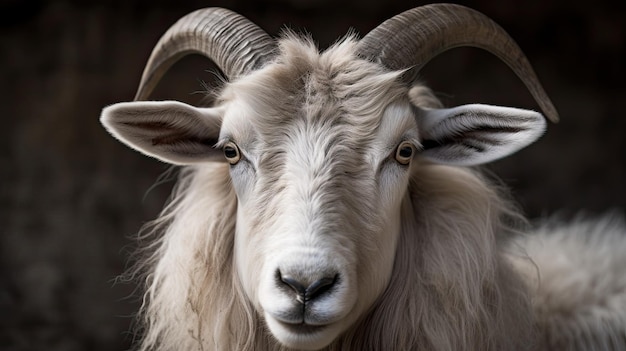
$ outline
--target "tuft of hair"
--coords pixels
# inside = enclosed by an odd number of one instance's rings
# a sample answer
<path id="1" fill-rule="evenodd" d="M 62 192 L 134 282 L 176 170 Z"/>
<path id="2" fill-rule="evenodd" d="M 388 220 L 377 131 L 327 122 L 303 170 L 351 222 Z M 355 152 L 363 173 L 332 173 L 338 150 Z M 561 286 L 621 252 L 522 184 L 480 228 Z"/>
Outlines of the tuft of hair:
<path id="1" fill-rule="evenodd" d="M 626 342 L 626 276 L 623 272 L 626 267 L 626 223 L 623 217 L 617 213 L 611 213 L 599 219 L 591 219 L 580 216 L 574 220 L 565 223 L 555 218 L 541 225 L 533 234 L 518 238 L 515 242 L 526 250 L 532 264 L 518 262 L 520 271 L 525 275 L 531 292 L 537 327 L 541 332 L 542 350 L 623 350 Z"/>
<path id="2" fill-rule="evenodd" d="M 142 241 L 152 240 L 151 244 L 141 249 L 146 255 L 134 268 L 146 282 L 144 299 L 139 317 L 143 335 L 140 350 L 166 350 L 195 349 L 204 350 L 223 349 L 225 345 L 242 345 L 246 349 L 254 349 L 251 344 L 252 332 L 261 327 L 253 309 L 247 304 L 237 283 L 238 279 L 232 266 L 234 231 L 236 211 L 236 199 L 229 180 L 228 165 L 220 163 L 210 163 L 202 166 L 186 167 L 182 169 L 170 203 L 165 207 L 160 217 L 148 224 L 139 236 Z M 228 322 L 238 321 L 246 323 L 232 325 Z"/>
<path id="3" fill-rule="evenodd" d="M 476 170 L 424 163 L 419 163 L 413 170 L 411 185 L 402 208 L 402 230 L 390 284 L 370 313 L 342 339 L 339 349 L 484 350 L 521 350 L 532 349 L 534 336 L 529 298 L 521 280 L 513 271 L 513 267 L 500 252 L 510 236 L 518 232 L 511 224 L 525 223 L 523 218 L 503 193 Z"/>

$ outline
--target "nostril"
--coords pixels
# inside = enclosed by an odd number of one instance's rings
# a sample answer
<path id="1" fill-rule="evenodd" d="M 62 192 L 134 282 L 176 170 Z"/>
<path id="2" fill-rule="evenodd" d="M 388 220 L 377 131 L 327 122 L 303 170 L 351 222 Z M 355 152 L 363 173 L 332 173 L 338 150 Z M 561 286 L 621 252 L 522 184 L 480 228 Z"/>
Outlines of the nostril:
<path id="1" fill-rule="evenodd" d="M 293 289 L 297 294 L 301 295 L 305 295 L 307 290 L 307 288 L 301 284 L 301 283 L 294 279 L 289 276 L 280 274 L 280 280 L 287 285 Z"/>
<path id="2" fill-rule="evenodd" d="M 290 276 L 277 271 L 277 278 L 283 283 L 292 289 L 296 294 L 296 300 L 302 303 L 312 300 L 330 289 L 338 280 L 338 274 L 331 277 L 325 277 L 317 280 L 307 286 L 306 284 Z"/>
<path id="3" fill-rule="evenodd" d="M 337 279 L 337 275 L 331 277 L 326 277 L 318 280 L 314 282 L 306 289 L 305 296 L 305 300 L 308 301 L 313 299 L 320 295 L 324 292 L 330 289 L 335 283 Z"/>

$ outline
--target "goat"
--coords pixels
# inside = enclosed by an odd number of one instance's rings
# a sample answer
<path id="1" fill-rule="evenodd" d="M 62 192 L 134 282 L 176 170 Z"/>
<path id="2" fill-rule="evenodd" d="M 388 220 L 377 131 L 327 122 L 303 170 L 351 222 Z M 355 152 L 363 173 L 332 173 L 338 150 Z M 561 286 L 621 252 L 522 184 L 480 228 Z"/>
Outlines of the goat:
<path id="1" fill-rule="evenodd" d="M 558 349 L 605 350 L 626 348 L 626 284 L 623 227 L 619 219 L 602 221 L 607 233 L 597 233 L 598 225 L 573 225 L 566 235 L 524 235 L 525 220 L 504 191 L 474 167 L 514 153 L 539 138 L 547 128 L 544 115 L 530 110 L 475 104 L 445 108 L 429 89 L 415 80 L 420 68 L 439 53 L 457 46 L 476 46 L 497 55 L 522 79 L 549 120 L 558 121 L 558 115 L 521 50 L 502 28 L 480 13 L 460 5 L 440 4 L 417 7 L 388 20 L 359 40 L 351 34 L 321 53 L 309 38 L 287 32 L 277 41 L 241 15 L 218 7 L 199 10 L 182 18 L 159 40 L 147 64 L 134 102 L 120 103 L 104 108 L 100 121 L 113 136 L 134 149 L 168 163 L 183 166 L 170 203 L 142 233 L 153 240 L 135 271 L 147 281 L 140 317 L 144 328 L 140 350 L 551 350 Z M 174 101 L 144 101 L 171 64 L 188 53 L 200 53 L 214 61 L 227 78 L 210 107 L 196 107 Z M 596 268 L 572 264 L 575 260 L 596 263 Z"/>

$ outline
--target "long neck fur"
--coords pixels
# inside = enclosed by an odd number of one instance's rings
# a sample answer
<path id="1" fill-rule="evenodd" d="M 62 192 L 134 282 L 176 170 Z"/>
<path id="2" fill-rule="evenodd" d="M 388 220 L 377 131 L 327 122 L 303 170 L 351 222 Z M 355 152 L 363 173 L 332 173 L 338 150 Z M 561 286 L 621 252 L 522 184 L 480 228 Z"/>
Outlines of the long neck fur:
<path id="1" fill-rule="evenodd" d="M 414 165 L 412 182 L 402 205 L 402 225 L 393 273 L 388 288 L 365 316 L 327 349 L 330 350 L 519 350 L 531 348 L 532 331 L 529 299 L 520 281 L 501 255 L 499 248 L 507 230 L 505 218 L 518 218 L 517 214 L 478 173 L 470 170 L 422 163 Z M 183 169 L 171 203 L 164 209 L 162 216 L 149 225 L 142 235 L 143 239 L 153 237 L 149 251 L 139 263 L 136 272 L 142 272 L 147 284 L 140 320 L 144 327 L 140 350 L 284 350 L 275 341 L 245 296 L 233 265 L 233 249 L 237 205 L 236 198 L 229 182 L 228 167 L 223 163 Z"/>

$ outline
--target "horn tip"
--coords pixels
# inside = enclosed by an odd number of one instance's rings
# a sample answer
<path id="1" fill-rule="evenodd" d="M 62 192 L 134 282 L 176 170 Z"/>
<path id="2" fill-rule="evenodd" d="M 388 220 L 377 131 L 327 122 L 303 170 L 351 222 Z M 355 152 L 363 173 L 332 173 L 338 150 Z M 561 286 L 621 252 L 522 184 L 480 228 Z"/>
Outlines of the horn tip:
<path id="1" fill-rule="evenodd" d="M 544 110 L 543 116 L 550 122 L 554 124 L 558 124 L 560 122 L 560 118 L 559 114 L 555 111 L 548 112 Z"/>
<path id="2" fill-rule="evenodd" d="M 559 113 L 551 102 L 549 102 L 544 106 L 542 106 L 542 110 L 543 110 L 547 119 L 551 122 L 555 124 L 559 123 L 560 120 Z"/>

